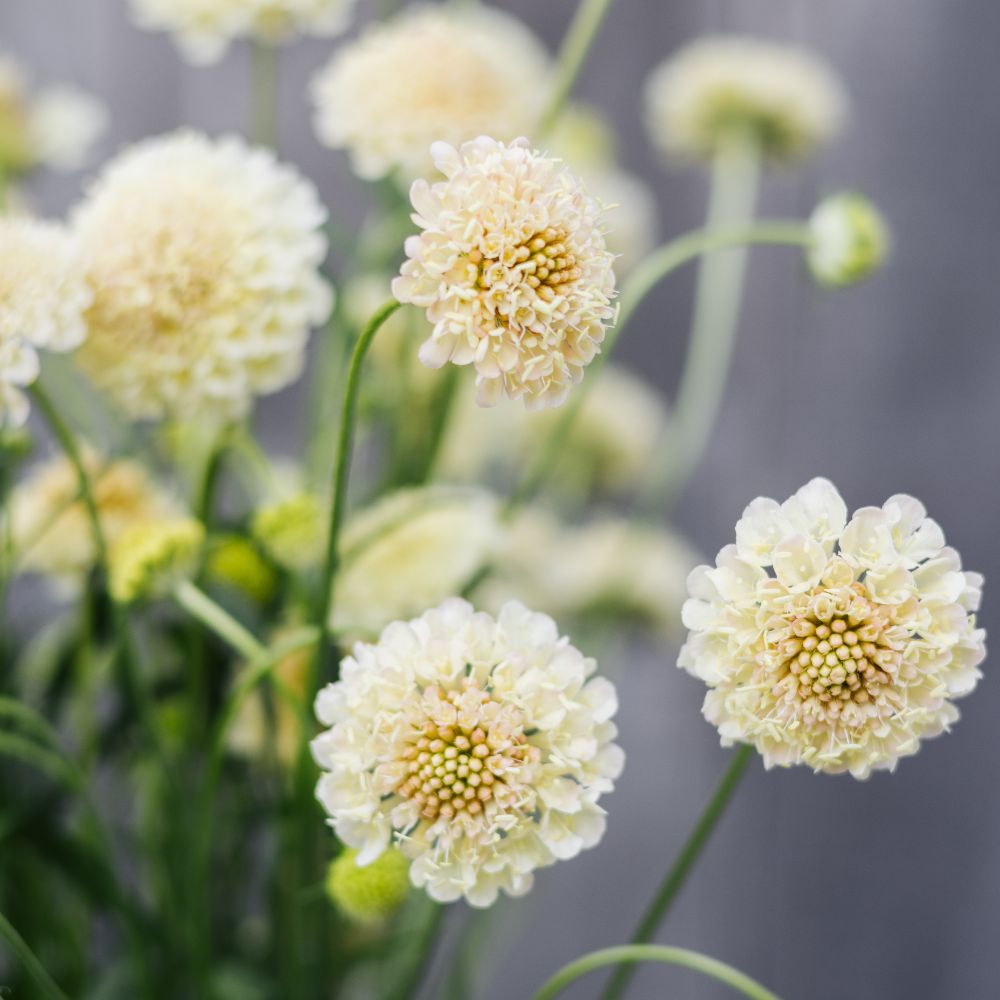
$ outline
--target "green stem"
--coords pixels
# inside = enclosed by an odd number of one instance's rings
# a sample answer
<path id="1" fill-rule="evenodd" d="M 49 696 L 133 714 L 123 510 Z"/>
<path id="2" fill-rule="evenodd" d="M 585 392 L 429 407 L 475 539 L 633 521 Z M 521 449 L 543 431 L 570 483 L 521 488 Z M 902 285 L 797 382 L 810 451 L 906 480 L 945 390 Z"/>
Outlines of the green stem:
<path id="1" fill-rule="evenodd" d="M 704 848 L 738 785 L 754 753 L 754 747 L 746 745 L 736 750 L 713 795 L 661 884 L 631 938 L 631 945 L 641 945 L 651 940 Z M 600 1000 L 616 1000 L 623 995 L 634 973 L 634 969 L 629 966 L 622 966 L 611 979 Z"/>
<path id="2" fill-rule="evenodd" d="M 685 486 L 706 449 L 719 410 L 728 376 L 738 327 L 745 280 L 747 253 L 745 247 L 706 255 L 700 264 L 689 344 L 670 425 L 664 441 L 665 461 L 652 464 L 658 471 L 647 492 L 658 504 L 671 506 Z M 716 230 L 749 225 L 755 213 L 762 157 L 758 143 L 740 134 L 719 150 L 713 163 L 711 189 L 706 228 Z"/>
<path id="3" fill-rule="evenodd" d="M 418 995 L 425 976 L 434 958 L 436 944 L 443 926 L 443 920 L 446 908 L 439 904 L 434 904 L 432 911 L 420 932 L 419 945 L 415 952 L 419 957 L 413 966 L 390 993 L 386 1000 L 414 1000 Z"/>
<path id="4" fill-rule="evenodd" d="M 693 970 L 727 985 L 737 992 L 754 1000 L 780 1000 L 775 994 L 759 983 L 740 971 L 722 962 L 697 952 L 682 948 L 653 945 L 632 945 L 610 948 L 593 952 L 567 965 L 553 976 L 535 995 L 534 1000 L 551 1000 L 565 990 L 571 983 L 593 971 L 607 966 L 648 961 L 681 966 Z"/>
<path id="5" fill-rule="evenodd" d="M 257 41 L 251 46 L 252 110 L 252 139 L 258 144 L 276 150 L 278 145 L 279 92 L 279 56 L 277 46 Z"/>
<path id="6" fill-rule="evenodd" d="M 556 124 L 571 94 L 583 65 L 611 5 L 611 0 L 580 0 L 576 13 L 565 37 L 559 54 L 551 97 L 541 120 L 538 135 L 544 138 Z"/>
<path id="7" fill-rule="evenodd" d="M 174 588 L 173 597 L 181 607 L 230 645 L 245 658 L 255 661 L 267 655 L 267 650 L 251 632 L 191 581 L 183 581 Z"/>
<path id="8" fill-rule="evenodd" d="M 28 945 L 6 918 L 0 912 L 0 934 L 7 942 L 12 952 L 19 961 L 28 975 L 34 982 L 39 991 L 38 995 L 46 1000 L 69 1000 L 68 996 L 57 985 Z"/>
<path id="9" fill-rule="evenodd" d="M 544 443 L 537 460 L 527 471 L 509 498 L 504 512 L 509 518 L 526 502 L 533 498 L 557 462 L 586 395 L 637 310 L 652 290 L 670 274 L 686 263 L 714 250 L 747 245 L 782 245 L 807 246 L 812 238 L 806 224 L 794 221 L 769 220 L 742 227 L 717 231 L 701 229 L 680 236 L 658 248 L 633 271 L 621 294 L 617 322 L 606 336 L 602 353 L 592 364 L 584 382 L 575 391 L 573 398 Z"/>
<path id="10" fill-rule="evenodd" d="M 429 421 L 426 445 L 413 479 L 418 485 L 426 482 L 432 475 L 445 438 L 450 416 L 452 412 L 459 382 L 459 370 L 457 366 L 449 366 L 449 370 L 442 374 L 441 382 L 433 399 Z"/>
<path id="11" fill-rule="evenodd" d="M 333 474 L 332 499 L 326 554 L 315 623 L 319 636 L 319 641 L 307 695 L 313 697 L 326 668 L 331 651 L 330 632 L 330 619 L 333 604 L 335 580 L 339 565 L 339 537 L 345 513 L 358 397 L 362 367 L 369 348 L 382 325 L 402 306 L 399 302 L 391 301 L 377 311 L 362 332 L 355 345 L 349 366 L 342 408 Z"/>

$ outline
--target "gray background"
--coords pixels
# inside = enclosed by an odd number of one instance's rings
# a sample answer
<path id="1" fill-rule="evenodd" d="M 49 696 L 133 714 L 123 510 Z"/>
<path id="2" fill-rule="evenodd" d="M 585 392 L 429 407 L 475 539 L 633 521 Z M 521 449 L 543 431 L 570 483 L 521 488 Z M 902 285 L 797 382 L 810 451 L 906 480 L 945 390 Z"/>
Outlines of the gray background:
<path id="1" fill-rule="evenodd" d="M 678 520 L 707 553 L 727 542 L 743 504 L 760 493 L 782 498 L 815 473 L 833 477 L 853 508 L 904 490 L 923 498 L 969 566 L 988 574 L 985 625 L 998 625 L 993 582 L 1000 579 L 997 452 L 1000 293 L 995 235 L 1000 227 L 997 162 L 1000 115 L 997 81 L 1000 5 L 986 0 L 618 0 L 581 83 L 581 94 L 613 114 L 623 136 L 624 160 L 656 185 L 666 235 L 697 225 L 704 206 L 704 182 L 696 172 L 662 171 L 641 135 L 637 96 L 647 69 L 682 41 L 707 30 L 741 29 L 806 43 L 828 54 L 848 83 L 856 111 L 849 133 L 809 171 L 768 180 L 764 209 L 775 214 L 804 214 L 822 189 L 854 184 L 874 196 L 891 220 L 897 247 L 890 267 L 869 285 L 837 294 L 814 292 L 792 253 L 755 251 L 734 374 L 712 448 L 680 507 Z M 817 1000 L 993 1000 L 1000 995 L 1000 758 L 996 733 L 1000 691 L 988 672 L 954 733 L 867 784 L 798 771 L 765 773 L 757 762 L 661 938 L 712 953 L 748 970 L 786 998 Z M 501 974 L 483 996 L 521 1000 L 557 966 L 588 949 L 622 941 L 725 763 L 714 732 L 699 716 L 701 687 L 664 660 L 637 653 L 622 689 L 621 726 L 630 764 L 610 806 L 610 831 L 598 850 L 542 874 L 531 900 L 509 907 L 491 959 Z M 246 119 L 246 57 L 237 49 L 219 66 L 195 71 L 181 62 L 166 37 L 141 34 L 128 26 L 123 0 L 0 0 L 0 48 L 17 52 L 44 78 L 73 79 L 105 97 L 114 113 L 113 146 L 187 122 L 211 131 L 239 128 Z M 353 220 L 358 210 L 343 159 L 317 147 L 300 95 L 329 46 L 310 42 L 288 51 L 283 69 L 282 150 L 322 186 L 336 215 Z M 691 292 L 687 273 L 655 293 L 621 352 L 672 391 L 682 353 Z M 638 978 L 634 997 L 706 998 L 729 995 L 682 972 L 656 967 Z M 507 0 L 501 5 L 520 14 L 554 45 L 574 6 L 572 0 Z M 56 213 L 72 201 L 77 181 L 46 180 L 34 192 L 41 207 Z M 287 434 L 295 412 L 285 399 L 266 404 Z M 595 996 L 596 978 L 567 995 Z"/>

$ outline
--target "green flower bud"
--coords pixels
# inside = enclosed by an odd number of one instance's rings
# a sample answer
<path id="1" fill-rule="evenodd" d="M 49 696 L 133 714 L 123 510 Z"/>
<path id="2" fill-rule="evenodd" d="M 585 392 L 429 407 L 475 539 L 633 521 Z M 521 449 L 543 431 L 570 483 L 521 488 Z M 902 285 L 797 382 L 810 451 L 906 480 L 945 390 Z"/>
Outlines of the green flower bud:
<path id="1" fill-rule="evenodd" d="M 808 265 L 816 282 L 831 287 L 842 287 L 865 280 L 885 262 L 889 248 L 888 229 L 882 216 L 869 200 L 856 192 L 842 192 L 826 198 L 814 210 L 809 225 L 813 241 L 807 253 Z"/>
<path id="2" fill-rule="evenodd" d="M 387 919 L 402 905 L 410 891 L 408 859 L 396 849 L 388 848 L 371 864 L 361 867 L 357 865 L 358 850 L 345 850 L 330 864 L 326 880 L 327 897 L 348 917 L 360 924 L 377 924 Z"/>
<path id="3" fill-rule="evenodd" d="M 324 504 L 315 495 L 303 493 L 258 509 L 253 521 L 252 534 L 268 554 L 279 564 L 289 569 L 301 571 L 318 565 L 322 557 L 327 527 Z"/>
<path id="4" fill-rule="evenodd" d="M 260 554 L 252 542 L 240 536 L 234 535 L 221 538 L 214 542 L 207 558 L 205 570 L 210 579 L 241 591 L 257 602 L 264 603 L 273 596 L 277 585 L 276 573 Z"/>
<path id="5" fill-rule="evenodd" d="M 109 553 L 109 587 L 112 597 L 120 603 L 129 603 L 141 597 L 158 596 L 167 592 L 177 583 L 195 573 L 204 536 L 204 528 L 198 520 L 188 518 L 147 522 L 137 525 L 124 532 L 114 544 Z"/>

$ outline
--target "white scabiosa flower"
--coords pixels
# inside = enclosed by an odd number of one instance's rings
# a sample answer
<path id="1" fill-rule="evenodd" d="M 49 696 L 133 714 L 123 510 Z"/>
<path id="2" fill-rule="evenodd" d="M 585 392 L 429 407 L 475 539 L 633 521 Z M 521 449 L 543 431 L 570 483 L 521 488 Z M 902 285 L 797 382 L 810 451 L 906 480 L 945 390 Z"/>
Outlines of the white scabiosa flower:
<path id="1" fill-rule="evenodd" d="M 61 352 L 74 351 L 83 341 L 87 333 L 83 315 L 91 301 L 77 244 L 65 230 L 54 224 L 18 217 L 0 218 L 0 426 L 22 426 L 28 417 L 29 404 L 22 390 L 35 382 L 39 372 L 38 349 Z"/>
<path id="2" fill-rule="evenodd" d="M 133 418 L 236 416 L 245 412 L 254 397 L 284 387 L 300 375 L 309 330 L 328 316 L 332 295 L 317 271 L 326 254 L 325 212 L 312 185 L 291 168 L 277 163 L 270 152 L 249 148 L 239 139 L 210 140 L 194 133 L 181 133 L 140 143 L 109 164 L 74 218 L 95 298 L 87 317 L 91 335 L 77 359 L 93 381 Z"/>
<path id="3" fill-rule="evenodd" d="M 705 37 L 693 42 L 662 63 L 651 75 L 646 89 L 647 123 L 652 138 L 665 153 L 696 158 L 710 157 L 736 133 L 752 133 L 765 152 L 776 161 L 800 161 L 835 134 L 844 119 L 847 102 L 841 84 L 819 56 L 796 48 L 750 37 Z"/>
<path id="4" fill-rule="evenodd" d="M 337 581 L 333 628 L 376 632 L 394 619 L 410 617 L 460 591 L 481 568 L 497 554 L 504 540 L 496 497 L 481 489 L 443 486 L 432 486 L 399 491 L 356 513 L 347 523 L 341 538 L 342 566 Z"/>
<path id="5" fill-rule="evenodd" d="M 356 0 L 130 0 L 138 25 L 148 29 L 169 31 L 174 35 L 183 54 L 193 63 L 202 64 L 216 61 L 234 39 L 248 37 L 271 44 L 279 43 L 298 33 L 325 36 L 337 35 L 349 27 Z"/>
<path id="6" fill-rule="evenodd" d="M 529 409 L 559 405 L 599 351 L 607 326 L 615 319 L 613 257 L 604 243 L 602 209 L 581 183 L 561 162 L 532 151 L 526 139 L 507 145 L 482 136 L 457 150 L 441 142 L 433 145 L 434 162 L 447 179 L 433 185 L 417 179 L 410 192 L 421 233 L 406 240 L 407 259 L 392 286 L 398 300 L 425 308 L 433 330 L 420 349 L 420 360 L 431 368 L 450 363 L 476 366 L 479 405 L 494 405 L 503 395 L 524 400 Z"/>
<path id="7" fill-rule="evenodd" d="M 62 585 L 78 584 L 97 560 L 88 515 L 80 498 L 77 472 L 62 454 L 35 467 L 13 492 L 10 501 L 11 533 L 17 564 L 22 570 L 49 576 Z M 142 464 L 128 459 L 108 460 L 87 448 L 83 457 L 99 519 L 106 542 L 111 546 L 134 525 L 178 516 L 180 508 L 176 500 L 154 480 Z"/>
<path id="8" fill-rule="evenodd" d="M 848 522 L 846 505 L 830 481 L 815 478 L 783 504 L 762 497 L 750 503 L 736 527 L 736 543 L 721 550 L 715 567 L 701 566 L 691 574 L 683 621 L 691 634 L 678 662 L 710 687 L 704 706 L 705 717 L 718 727 L 724 744 L 753 743 L 768 766 L 804 763 L 815 770 L 866 777 L 875 769 L 893 769 L 899 758 L 916 753 L 922 740 L 945 732 L 959 715 L 951 701 L 972 691 L 980 675 L 978 666 L 985 656 L 984 631 L 975 626 L 983 577 L 962 570 L 958 552 L 945 546 L 944 534 L 916 499 L 903 495 L 893 496 L 881 507 L 860 508 Z"/>
<path id="9" fill-rule="evenodd" d="M 347 148 L 357 175 L 375 180 L 397 169 L 410 178 L 424 173 L 431 167 L 428 152 L 432 142 L 443 141 L 456 146 L 485 133 L 507 141 L 534 131 L 544 106 L 550 69 L 548 55 L 527 28 L 508 15 L 478 6 L 464 10 L 439 5 L 415 7 L 388 22 L 373 25 L 356 41 L 340 48 L 313 84 L 317 131 L 321 141 L 332 148 Z"/>
<path id="10" fill-rule="evenodd" d="M 329 728 L 312 742 L 313 755 L 324 772 L 316 792 L 342 842 L 359 851 L 358 864 L 371 863 L 394 844 L 411 860 L 410 878 L 433 898 L 444 903 L 464 896 L 473 906 L 491 906 L 500 890 L 518 896 L 532 888 L 533 871 L 597 845 L 606 823 L 598 798 L 612 789 L 625 761 L 611 720 L 617 709 L 615 689 L 608 680 L 593 677 L 597 665 L 558 634 L 555 622 L 512 601 L 496 619 L 452 598 L 413 621 L 392 623 L 374 645 L 359 644 L 342 665 L 341 680 L 321 690 L 315 706 L 321 723 Z"/>
<path id="11" fill-rule="evenodd" d="M 0 55 L 0 172 L 13 177 L 42 166 L 61 171 L 75 170 L 84 165 L 97 140 L 107 127 L 108 115 L 104 106 L 92 96 L 73 86 L 55 85 L 43 88 L 36 95 L 30 92 L 25 76 L 18 64 L 8 57 Z"/>

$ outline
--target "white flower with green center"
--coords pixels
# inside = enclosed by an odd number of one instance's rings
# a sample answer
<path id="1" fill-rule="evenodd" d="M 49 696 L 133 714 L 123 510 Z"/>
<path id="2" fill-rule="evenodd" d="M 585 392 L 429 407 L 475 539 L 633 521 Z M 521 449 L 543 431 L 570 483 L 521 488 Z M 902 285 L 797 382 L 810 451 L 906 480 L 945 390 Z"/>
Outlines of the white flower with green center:
<path id="1" fill-rule="evenodd" d="M 603 232 L 604 212 L 579 179 L 559 161 L 534 152 L 525 138 L 508 145 L 483 136 L 456 149 L 441 142 L 431 147 L 435 163 L 446 179 L 433 185 L 418 179 L 410 191 L 421 233 L 406 240 L 407 258 L 392 286 L 397 300 L 424 308 L 434 329 L 419 351 L 422 363 L 435 368 L 449 363 L 476 367 L 479 405 L 493 405 L 504 395 L 523 400 L 529 409 L 560 405 L 599 351 L 606 329 L 615 317 L 613 255 L 607 250 Z"/>
<path id="2" fill-rule="evenodd" d="M 781 161 L 803 160 L 838 131 L 846 115 L 847 100 L 840 82 L 818 56 L 802 49 L 748 37 L 720 37 L 699 38 L 663 62 L 652 74 L 646 86 L 647 127 L 654 141 L 667 155 L 706 159 L 739 134 L 752 136 L 771 159 Z"/>
<path id="3" fill-rule="evenodd" d="M 592 677 L 597 665 L 560 636 L 553 621 L 512 601 L 494 618 L 454 598 L 415 620 L 390 624 L 375 645 L 359 644 L 342 665 L 341 680 L 320 692 L 315 709 L 326 730 L 312 742 L 314 757 L 324 772 L 316 791 L 341 841 L 359 851 L 358 864 L 371 863 L 394 844 L 411 860 L 410 878 L 441 903 L 464 897 L 474 906 L 491 906 L 500 890 L 517 896 L 531 889 L 534 870 L 575 855 L 600 841 L 606 823 L 599 796 L 611 791 L 625 761 L 611 719 L 618 708 L 614 688 L 606 679 Z"/>
<path id="4" fill-rule="evenodd" d="M 962 570 L 958 552 L 945 546 L 944 534 L 916 499 L 903 495 L 892 496 L 881 508 L 863 507 L 849 521 L 843 500 L 830 481 L 815 478 L 783 504 L 762 497 L 750 503 L 736 527 L 736 543 L 721 550 L 715 567 L 700 566 L 691 574 L 683 618 L 690 635 L 678 663 L 709 686 L 703 714 L 719 728 L 723 744 L 753 743 L 768 766 L 804 763 L 816 770 L 866 777 L 875 769 L 893 769 L 899 758 L 916 753 L 922 740 L 945 732 L 959 715 L 951 701 L 972 691 L 980 676 L 978 666 L 985 656 L 985 632 L 975 625 L 983 577 Z"/>

